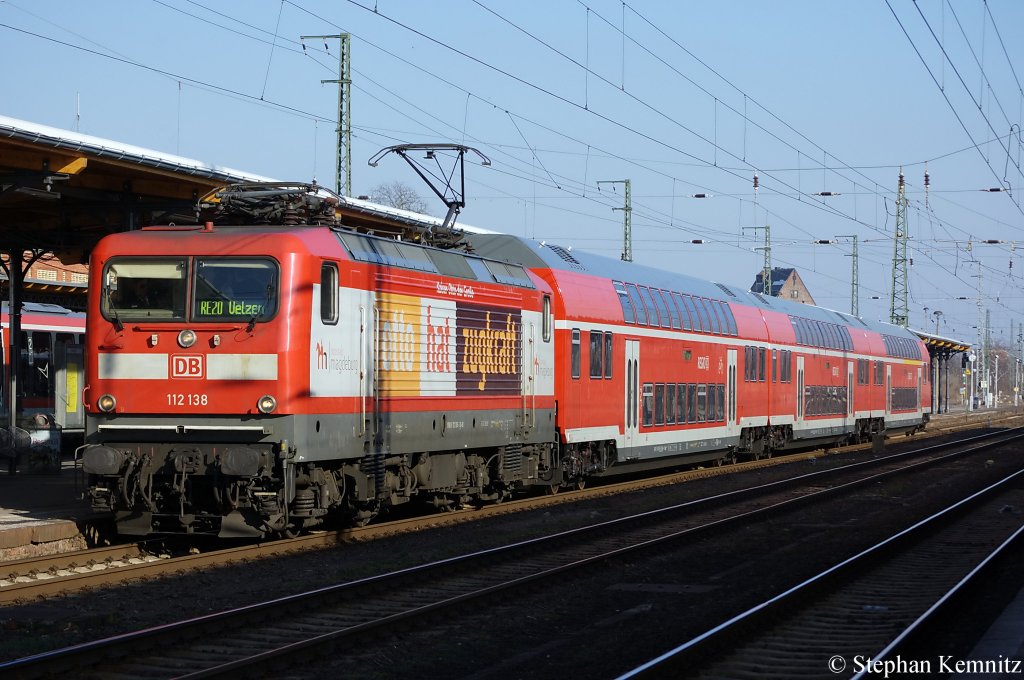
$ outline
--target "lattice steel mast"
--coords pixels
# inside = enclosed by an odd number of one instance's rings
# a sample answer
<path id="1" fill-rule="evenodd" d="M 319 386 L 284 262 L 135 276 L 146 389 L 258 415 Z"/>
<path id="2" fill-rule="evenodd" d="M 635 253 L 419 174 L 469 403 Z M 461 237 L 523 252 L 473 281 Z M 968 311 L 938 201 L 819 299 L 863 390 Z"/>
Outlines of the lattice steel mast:
<path id="1" fill-rule="evenodd" d="M 892 279 L 892 289 L 890 309 L 890 323 L 907 328 L 909 322 L 908 313 L 908 266 L 907 248 L 908 240 L 906 216 L 907 202 L 905 190 L 905 180 L 901 167 L 898 183 L 898 191 L 896 213 L 896 224 L 894 236 L 894 249 Z"/>

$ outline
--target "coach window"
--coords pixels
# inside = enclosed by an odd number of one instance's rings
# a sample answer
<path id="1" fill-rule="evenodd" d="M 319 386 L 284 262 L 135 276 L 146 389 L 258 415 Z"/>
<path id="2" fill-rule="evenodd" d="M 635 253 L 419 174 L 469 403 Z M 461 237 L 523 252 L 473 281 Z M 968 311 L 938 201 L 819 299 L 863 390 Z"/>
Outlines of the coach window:
<path id="1" fill-rule="evenodd" d="M 687 308 L 685 304 L 685 296 L 683 296 L 677 292 L 673 292 L 672 294 L 679 312 L 682 326 L 682 329 L 688 331 L 692 328 L 690 316 Z"/>
<path id="2" fill-rule="evenodd" d="M 758 348 L 758 373 L 757 380 L 761 382 L 766 382 L 766 348 Z"/>
<path id="3" fill-rule="evenodd" d="M 338 266 L 334 263 L 323 263 L 321 270 L 321 283 L 320 287 L 321 303 L 321 321 L 328 326 L 337 324 L 339 317 L 338 292 Z"/>
<path id="4" fill-rule="evenodd" d="M 643 425 L 648 427 L 653 425 L 654 415 L 654 386 L 650 382 L 643 385 L 642 399 Z"/>
<path id="5" fill-rule="evenodd" d="M 604 335 L 604 377 L 610 380 L 613 376 L 612 372 L 613 360 L 613 332 L 606 332 Z"/>
<path id="6" fill-rule="evenodd" d="M 717 412 L 717 420 L 722 421 L 726 420 L 725 407 L 725 387 L 722 383 L 717 386 L 717 401 L 718 405 Z"/>
<path id="7" fill-rule="evenodd" d="M 697 384 L 688 384 L 687 393 L 687 422 L 694 423 L 698 422 L 697 417 L 698 410 L 697 405 Z"/>
<path id="8" fill-rule="evenodd" d="M 686 384 L 676 384 L 676 422 L 679 424 L 685 424 L 687 415 L 686 412 L 686 396 L 687 392 L 686 388 Z"/>
<path id="9" fill-rule="evenodd" d="M 549 295 L 543 295 L 542 338 L 545 343 L 552 341 L 551 340 L 551 335 L 553 320 L 551 305 L 551 299 Z"/>
<path id="10" fill-rule="evenodd" d="M 618 297 L 623 313 L 625 323 L 636 323 L 636 314 L 634 310 L 633 304 L 627 292 L 624 283 L 617 281 L 612 281 L 614 289 Z"/>
<path id="11" fill-rule="evenodd" d="M 638 287 L 643 305 L 646 309 L 646 315 L 650 325 L 655 326 L 660 325 L 656 306 L 650 290 L 647 288 L 639 285 Z"/>
<path id="12" fill-rule="evenodd" d="M 776 383 L 778 380 L 778 351 L 773 348 L 772 355 L 771 382 Z"/>
<path id="13" fill-rule="evenodd" d="M 24 346 L 21 352 L 21 369 L 24 385 L 19 385 L 20 390 L 23 395 L 31 397 L 46 397 L 49 393 L 51 354 L 51 335 L 49 331 L 35 331 L 22 333 Z"/>
<path id="14" fill-rule="evenodd" d="M 730 306 L 726 303 L 722 302 L 720 304 L 723 310 L 727 320 L 729 332 L 730 335 L 734 336 L 738 336 L 738 330 L 736 322 Z"/>
<path id="15" fill-rule="evenodd" d="M 571 377 L 577 380 L 580 376 L 581 352 L 581 338 L 579 329 L 572 329 L 571 342 Z"/>
<path id="16" fill-rule="evenodd" d="M 668 383 L 665 387 L 665 423 L 671 425 L 676 423 L 676 408 L 675 403 L 676 385 L 672 383 Z"/>
<path id="17" fill-rule="evenodd" d="M 696 393 L 696 422 L 701 423 L 706 422 L 707 406 L 707 385 L 702 383 L 697 385 Z"/>
<path id="18" fill-rule="evenodd" d="M 603 375 L 602 357 L 603 351 L 603 333 L 596 331 L 589 331 L 589 337 L 590 359 L 590 372 L 589 374 L 592 379 L 601 379 Z"/>
<path id="19" fill-rule="evenodd" d="M 718 315 L 716 307 L 713 301 L 705 299 L 700 300 L 706 309 L 711 326 L 711 331 L 716 334 L 724 334 L 724 328 Z"/>
<path id="20" fill-rule="evenodd" d="M 659 426 L 665 424 L 665 385 L 660 383 L 655 385 L 655 424 Z"/>
<path id="21" fill-rule="evenodd" d="M 670 317 L 668 305 L 661 291 L 657 289 L 651 289 L 660 318 L 660 326 L 666 328 L 671 328 L 671 317 Z"/>
<path id="22" fill-rule="evenodd" d="M 648 325 L 648 316 L 641 298 L 638 288 L 635 284 L 627 284 L 627 291 L 632 302 L 636 317 L 636 323 L 639 325 Z"/>
<path id="23" fill-rule="evenodd" d="M 662 291 L 662 295 L 663 295 L 667 305 L 671 319 L 672 328 L 677 330 L 681 328 L 679 312 L 676 304 L 673 298 L 673 294 L 669 291 Z"/>

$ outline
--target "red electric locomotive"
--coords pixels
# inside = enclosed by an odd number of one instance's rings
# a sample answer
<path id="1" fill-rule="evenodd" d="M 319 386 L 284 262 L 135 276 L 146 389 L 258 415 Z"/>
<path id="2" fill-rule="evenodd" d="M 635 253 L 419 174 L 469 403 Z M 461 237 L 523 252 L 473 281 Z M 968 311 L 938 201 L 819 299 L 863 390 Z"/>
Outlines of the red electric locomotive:
<path id="1" fill-rule="evenodd" d="M 466 249 L 442 249 L 357 233 L 337 225 L 331 203 L 315 192 L 237 189 L 250 221 L 273 219 L 295 225 L 306 210 L 306 226 L 155 227 L 105 238 L 92 254 L 87 399 L 90 415 L 84 459 L 94 508 L 115 514 L 120 533 L 197 532 L 233 535 L 288 533 L 318 524 L 331 514 L 362 523 L 386 507 L 418 498 L 439 507 L 501 498 L 518 489 L 582 484 L 589 477 L 700 462 L 718 463 L 813 444 L 872 438 L 924 427 L 930 408 L 927 357 L 923 344 L 908 330 L 677 274 L 505 235 L 470 233 Z M 263 193 L 287 207 L 256 208 Z"/>
<path id="2" fill-rule="evenodd" d="M 93 509 L 115 514 L 119 533 L 184 532 L 235 536 L 289 533 L 316 525 L 332 514 L 357 522 L 367 521 L 382 508 L 418 498 L 442 508 L 473 500 L 498 500 L 520 486 L 562 482 L 554 457 L 553 334 L 550 288 L 519 265 L 323 226 L 212 226 L 192 227 L 153 227 L 103 238 L 92 254 L 86 399 L 90 415 L 84 461 Z M 314 218 L 330 223 L 331 203 L 300 192 L 302 200 L 319 206 Z"/>

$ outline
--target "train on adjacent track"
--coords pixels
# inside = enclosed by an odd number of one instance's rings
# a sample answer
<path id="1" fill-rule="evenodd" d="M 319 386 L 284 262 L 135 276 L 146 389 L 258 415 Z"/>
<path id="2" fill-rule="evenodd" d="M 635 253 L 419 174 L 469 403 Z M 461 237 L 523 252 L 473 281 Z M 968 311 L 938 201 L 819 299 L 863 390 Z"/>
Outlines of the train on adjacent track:
<path id="1" fill-rule="evenodd" d="M 70 448 L 81 442 L 84 432 L 85 412 L 79 395 L 83 384 L 85 315 L 55 304 L 28 302 L 21 304 L 20 327 L 17 358 L 13 360 L 8 305 L 4 302 L 0 314 L 0 450 L 0 458 L 4 458 L 12 471 L 21 464 L 36 469 L 59 470 L 61 449 Z M 13 410 L 10 394 L 10 377 L 17 365 L 17 394 Z"/>
<path id="2" fill-rule="evenodd" d="M 190 533 L 235 536 L 289 535 L 330 521 L 362 523 L 391 507 L 415 500 L 441 509 L 498 501 L 522 490 L 557 490 L 598 477 L 699 463 L 713 464 L 823 443 L 866 440 L 924 428 L 930 413 L 929 357 L 920 339 L 906 329 L 691 277 L 508 235 L 466 232 L 462 248 L 441 248 L 347 229 L 334 214 L 338 199 L 302 185 L 290 187 L 230 187 L 205 202 L 218 219 L 191 226 L 155 226 L 105 237 L 92 252 L 85 401 L 89 414 L 83 458 L 93 510 L 113 515 L 121 534 Z"/>

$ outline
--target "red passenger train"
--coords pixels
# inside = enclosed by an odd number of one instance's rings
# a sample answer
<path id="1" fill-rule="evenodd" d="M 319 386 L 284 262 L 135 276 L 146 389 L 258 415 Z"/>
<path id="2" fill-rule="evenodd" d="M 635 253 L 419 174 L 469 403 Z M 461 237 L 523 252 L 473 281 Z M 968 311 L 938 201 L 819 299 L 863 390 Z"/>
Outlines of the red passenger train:
<path id="1" fill-rule="evenodd" d="M 90 414 L 84 460 L 94 509 L 114 514 L 121 534 L 211 533 L 223 536 L 292 533 L 333 518 L 363 523 L 387 507 L 416 499 L 441 508 L 501 499 L 518 490 L 578 484 L 593 476 L 704 461 L 721 461 L 819 442 L 859 439 L 923 427 L 931 404 L 923 343 L 905 329 L 758 295 L 728 286 L 503 235 L 469 234 L 469 248 L 447 250 L 361 234 L 337 224 L 332 202 L 315 193 L 261 191 L 286 200 L 291 223 L 298 208 L 310 210 L 304 225 L 154 227 L 104 238 L 92 253 L 86 403 Z M 225 191 L 213 205 L 226 207 L 232 194 Z"/>
<path id="2" fill-rule="evenodd" d="M 19 461 L 34 467 L 59 468 L 61 449 L 79 443 L 84 431 L 85 412 L 80 397 L 83 382 L 84 364 L 82 337 L 85 329 L 85 314 L 69 310 L 59 305 L 45 303 L 25 302 L 21 306 L 18 362 L 12 361 L 11 352 L 10 321 L 7 303 L 3 303 L 0 327 L 0 458 L 7 458 L 9 467 L 16 467 Z M 10 379 L 14 366 L 18 367 L 16 420 L 11 428 Z"/>

